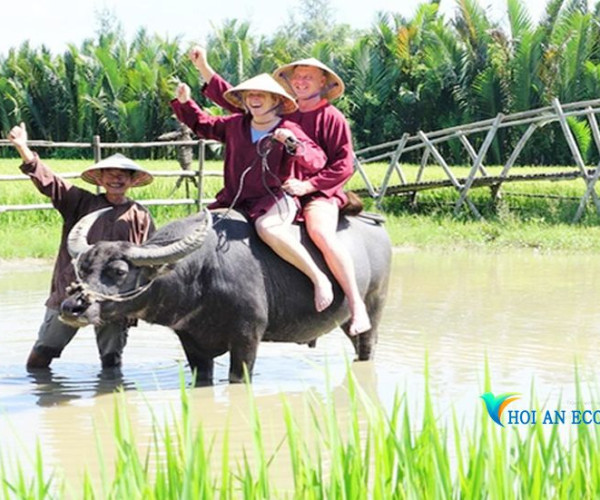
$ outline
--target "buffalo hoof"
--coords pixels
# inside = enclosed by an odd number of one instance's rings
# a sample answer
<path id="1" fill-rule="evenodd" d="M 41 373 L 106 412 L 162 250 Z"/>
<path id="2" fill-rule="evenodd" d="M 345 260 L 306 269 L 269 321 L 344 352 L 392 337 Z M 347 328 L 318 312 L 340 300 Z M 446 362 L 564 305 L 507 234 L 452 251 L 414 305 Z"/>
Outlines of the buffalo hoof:
<path id="1" fill-rule="evenodd" d="M 121 355 L 118 353 L 111 353 L 105 355 L 101 357 L 101 361 L 102 369 L 107 369 L 120 368 L 122 364 Z"/>

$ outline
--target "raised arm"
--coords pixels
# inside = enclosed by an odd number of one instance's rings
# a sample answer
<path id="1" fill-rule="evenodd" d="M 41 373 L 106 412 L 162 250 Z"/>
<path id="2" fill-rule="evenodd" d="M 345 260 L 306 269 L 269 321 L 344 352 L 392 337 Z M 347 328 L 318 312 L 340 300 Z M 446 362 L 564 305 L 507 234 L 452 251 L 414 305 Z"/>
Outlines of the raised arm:
<path id="1" fill-rule="evenodd" d="M 222 108 L 232 113 L 239 113 L 245 111 L 233 105 L 223 98 L 223 94 L 233 86 L 215 72 L 208 62 L 206 51 L 203 47 L 195 46 L 190 50 L 189 55 L 190 59 L 199 72 L 205 83 L 202 89 L 203 95 Z"/>
<path id="2" fill-rule="evenodd" d="M 19 126 L 13 127 L 9 133 L 8 138 L 15 148 L 21 157 L 23 163 L 27 163 L 33 161 L 35 155 L 28 146 L 28 136 L 25 125 L 22 121 Z"/>
<path id="3" fill-rule="evenodd" d="M 9 133 L 8 138 L 19 153 L 23 162 L 19 169 L 26 175 L 28 175 L 40 193 L 50 198 L 54 207 L 64 216 L 72 210 L 76 203 L 75 199 L 88 195 L 92 196 L 91 193 L 74 186 L 57 175 L 39 159 L 38 155 L 31 150 L 28 145 L 28 136 L 25 125 L 21 122 L 20 126 L 13 127 Z"/>
<path id="4" fill-rule="evenodd" d="M 177 85 L 176 94 L 176 98 L 171 101 L 171 106 L 178 120 L 187 125 L 198 137 L 217 140 L 224 143 L 226 139 L 226 124 L 229 117 L 221 117 L 209 115 L 191 98 L 191 92 L 189 86 L 183 82 Z"/>
<path id="5" fill-rule="evenodd" d="M 215 74 L 215 72 L 209 64 L 207 60 L 207 56 L 206 51 L 203 47 L 199 46 L 194 46 L 189 52 L 189 58 L 200 73 L 201 76 L 206 83 L 210 82 L 210 81 Z"/>

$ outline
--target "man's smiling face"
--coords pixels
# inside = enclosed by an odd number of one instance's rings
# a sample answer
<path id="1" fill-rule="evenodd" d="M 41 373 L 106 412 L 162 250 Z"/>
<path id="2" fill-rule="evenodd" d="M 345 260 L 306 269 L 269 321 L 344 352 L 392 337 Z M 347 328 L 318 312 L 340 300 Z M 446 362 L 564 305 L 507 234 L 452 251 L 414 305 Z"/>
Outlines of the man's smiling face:
<path id="1" fill-rule="evenodd" d="M 290 78 L 290 84 L 295 94 L 298 99 L 309 99 L 314 97 L 319 94 L 326 84 L 326 77 L 321 69 L 311 66 L 297 66 L 294 70 Z"/>
<path id="2" fill-rule="evenodd" d="M 128 170 L 116 168 L 108 168 L 103 170 L 102 168 L 99 182 L 109 195 L 124 195 L 128 189 L 133 185 L 133 179 L 132 172 Z"/>

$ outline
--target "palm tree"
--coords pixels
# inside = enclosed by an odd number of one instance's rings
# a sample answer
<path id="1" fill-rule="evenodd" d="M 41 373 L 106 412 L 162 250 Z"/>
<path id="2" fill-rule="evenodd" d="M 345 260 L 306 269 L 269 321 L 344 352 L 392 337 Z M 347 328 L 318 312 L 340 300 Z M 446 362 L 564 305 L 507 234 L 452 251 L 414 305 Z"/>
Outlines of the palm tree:
<path id="1" fill-rule="evenodd" d="M 250 35 L 250 22 L 240 22 L 235 19 L 224 21 L 221 27 L 216 28 L 213 25 L 214 33 L 208 37 L 207 45 L 209 61 L 214 68 L 225 78 L 230 82 L 238 83 L 253 75 L 251 73 L 253 54 L 254 40 Z"/>

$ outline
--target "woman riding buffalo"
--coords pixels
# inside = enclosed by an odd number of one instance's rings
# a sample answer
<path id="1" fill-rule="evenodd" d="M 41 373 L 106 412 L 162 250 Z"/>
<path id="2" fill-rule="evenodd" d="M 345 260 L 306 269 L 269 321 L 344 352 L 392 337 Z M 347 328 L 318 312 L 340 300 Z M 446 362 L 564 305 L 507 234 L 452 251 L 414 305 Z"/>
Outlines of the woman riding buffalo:
<path id="1" fill-rule="evenodd" d="M 189 86 L 181 82 L 177 87 L 176 98 L 170 103 L 178 119 L 192 129 L 200 137 L 225 142 L 224 187 L 209 208 L 235 208 L 245 213 L 254 223 L 260 237 L 281 257 L 299 269 L 311 279 L 315 293 L 315 308 L 319 311 L 326 309 L 333 300 L 332 284 L 327 276 L 316 264 L 306 249 L 290 230 L 299 208 L 297 200 L 285 192 L 282 186 L 289 179 L 316 173 L 324 167 L 326 160 L 325 153 L 304 133 L 299 125 L 281 117 L 298 109 L 295 101 L 270 75 L 261 74 L 227 90 L 223 96 L 231 106 L 247 111 L 229 116 L 213 116 L 203 110 L 191 99 Z"/>

